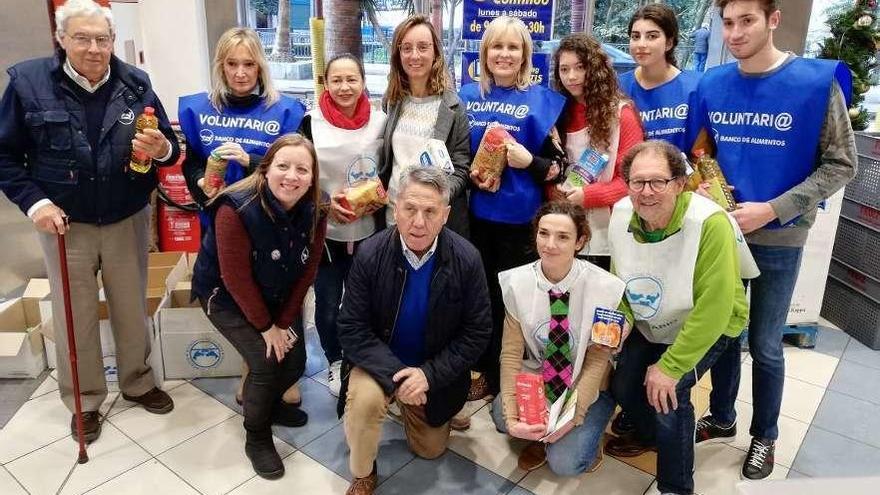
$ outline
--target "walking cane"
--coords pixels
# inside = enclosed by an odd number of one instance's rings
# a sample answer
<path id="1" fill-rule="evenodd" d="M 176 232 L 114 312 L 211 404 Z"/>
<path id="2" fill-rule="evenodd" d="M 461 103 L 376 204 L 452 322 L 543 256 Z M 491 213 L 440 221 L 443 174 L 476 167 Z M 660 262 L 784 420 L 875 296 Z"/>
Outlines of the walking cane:
<path id="1" fill-rule="evenodd" d="M 77 357 L 70 294 L 70 287 L 68 275 L 67 256 L 65 238 L 64 234 L 60 233 L 57 235 L 60 266 L 67 333 L 67 338 L 74 396 L 76 419 L 77 434 L 79 446 L 78 463 L 83 464 L 89 461 L 85 445 L 83 419 L 78 373 Z M 65 227 L 68 219 L 65 217 Z"/>

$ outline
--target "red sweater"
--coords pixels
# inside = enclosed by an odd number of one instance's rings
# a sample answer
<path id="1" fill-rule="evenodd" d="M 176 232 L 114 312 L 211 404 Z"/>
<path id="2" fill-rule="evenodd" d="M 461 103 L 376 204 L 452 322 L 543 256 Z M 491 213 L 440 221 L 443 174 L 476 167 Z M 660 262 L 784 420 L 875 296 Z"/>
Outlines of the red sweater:
<path id="1" fill-rule="evenodd" d="M 620 135 L 616 158 L 614 165 L 614 174 L 612 180 L 604 183 L 599 182 L 583 186 L 584 196 L 583 207 L 588 208 L 611 206 L 627 194 L 627 187 L 623 179 L 621 168 L 623 159 L 630 148 L 644 140 L 643 131 L 639 117 L 632 104 L 627 104 L 620 110 Z M 570 112 L 567 118 L 566 133 L 572 133 L 587 129 L 586 110 L 585 105 L 573 104 L 568 107 Z"/>
<path id="2" fill-rule="evenodd" d="M 301 313 L 303 301 L 308 289 L 314 281 L 323 251 L 323 247 L 326 230 L 326 216 L 316 228 L 315 235 L 309 250 L 309 256 L 304 274 L 292 288 L 288 297 L 278 314 L 271 315 L 262 297 L 259 286 L 253 275 L 251 260 L 252 243 L 240 217 L 231 206 L 224 204 L 219 207 L 215 217 L 215 231 L 221 276 L 224 284 L 250 324 L 261 332 L 270 328 L 273 324 L 283 329 L 290 327 L 294 320 Z"/>

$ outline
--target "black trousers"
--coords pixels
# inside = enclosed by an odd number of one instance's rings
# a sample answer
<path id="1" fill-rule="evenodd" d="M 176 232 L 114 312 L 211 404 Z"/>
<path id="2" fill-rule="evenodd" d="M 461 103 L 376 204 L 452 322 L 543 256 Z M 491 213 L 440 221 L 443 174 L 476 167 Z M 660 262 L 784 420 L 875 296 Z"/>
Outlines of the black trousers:
<path id="1" fill-rule="evenodd" d="M 492 335 L 489 346 L 477 364 L 477 369 L 485 376 L 491 394 L 497 395 L 500 388 L 500 360 L 502 332 L 505 310 L 498 279 L 499 272 L 529 263 L 537 259 L 533 229 L 530 223 L 522 224 L 506 224 L 483 220 L 472 217 L 470 221 L 471 240 L 480 252 L 486 274 L 492 310 Z"/>
<path id="2" fill-rule="evenodd" d="M 210 320 L 218 330 L 235 347 L 247 364 L 250 370 L 244 383 L 243 392 L 244 427 L 250 439 L 263 439 L 271 437 L 272 411 L 281 401 L 281 395 L 303 375 L 306 361 L 306 352 L 301 319 L 296 320 L 292 328 L 298 338 L 296 343 L 280 363 L 273 352 L 268 359 L 266 355 L 267 346 L 260 332 L 237 310 L 209 308 L 202 301 L 202 306 Z"/>

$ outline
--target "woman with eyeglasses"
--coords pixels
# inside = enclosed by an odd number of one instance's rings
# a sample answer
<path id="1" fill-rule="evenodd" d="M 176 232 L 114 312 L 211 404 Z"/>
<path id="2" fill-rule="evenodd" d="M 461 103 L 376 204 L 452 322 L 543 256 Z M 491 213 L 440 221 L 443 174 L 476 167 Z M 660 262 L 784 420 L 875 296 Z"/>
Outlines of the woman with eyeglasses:
<path id="1" fill-rule="evenodd" d="M 631 98 L 639 110 L 647 139 L 663 139 L 684 150 L 685 123 L 687 118 L 690 95 L 696 90 L 702 73 L 678 69 L 674 52 L 679 42 L 679 27 L 675 12 L 669 6 L 662 4 L 650 4 L 638 9 L 629 21 L 629 51 L 639 66 L 634 70 L 621 75 L 619 79 L 621 90 Z"/>
<path id="2" fill-rule="evenodd" d="M 686 165 L 680 151 L 666 141 L 652 140 L 634 146 L 623 159 L 622 172 L 629 195 L 615 204 L 609 228 L 609 242 L 614 274 L 626 283 L 625 296 L 633 314 L 635 329 L 624 342 L 612 381 L 612 392 L 635 426 L 635 434 L 613 438 L 606 444 L 605 452 L 613 456 L 632 457 L 650 450 L 657 450 L 658 491 L 662 493 L 694 494 L 693 468 L 694 410 L 690 400 L 691 388 L 729 346 L 739 346 L 738 338 L 748 320 L 748 306 L 741 278 L 755 278 L 757 269 L 736 222 L 719 206 L 711 200 L 690 192 L 684 192 Z"/>
<path id="3" fill-rule="evenodd" d="M 198 204 L 203 205 L 224 188 L 251 174 L 256 168 L 272 142 L 279 136 L 299 130 L 305 111 L 304 106 L 297 100 L 279 93 L 274 87 L 258 34 L 251 29 L 235 27 L 228 30 L 218 40 L 212 67 L 213 85 L 210 91 L 180 97 L 178 118 L 187 142 L 186 157 L 182 167 L 189 191 Z M 204 180 L 207 161 L 212 152 L 216 157 L 229 162 L 221 185 Z M 208 218 L 202 214 L 203 227 Z"/>
<path id="4" fill-rule="evenodd" d="M 404 20 L 394 31 L 387 88 L 383 101 L 383 108 L 388 116 L 383 135 L 384 139 L 379 168 L 379 177 L 388 191 L 391 206 L 386 209 L 385 221 L 389 226 L 394 224 L 393 210 L 401 174 L 410 166 L 420 164 L 430 142 L 435 146 L 444 146 L 453 167 L 446 170 L 450 184 L 450 213 L 447 226 L 461 235 L 468 236 L 467 199 L 470 140 L 468 121 L 461 101 L 454 91 L 454 83 L 450 78 L 439 37 L 427 16 L 415 15 Z"/>
<path id="5" fill-rule="evenodd" d="M 479 57 L 480 81 L 463 86 L 459 95 L 466 104 L 471 133 L 470 152 L 474 157 L 488 125 L 496 123 L 504 127 L 515 141 L 505 144 L 506 163 L 500 179 L 480 177 L 476 172 L 470 175 L 474 185 L 470 201 L 472 241 L 481 253 L 489 285 L 493 319 L 493 334 L 489 347 L 477 367 L 483 375 L 473 383 L 470 399 L 476 399 L 497 394 L 499 389 L 499 364 L 504 307 L 497 278 L 499 272 L 531 262 L 535 257 L 531 221 L 543 201 L 543 186 L 559 176 L 564 155 L 551 136 L 565 101 L 561 95 L 543 86 L 531 84 L 533 46 L 530 34 L 522 20 L 502 15 L 489 23 L 482 37 Z"/>
<path id="6" fill-rule="evenodd" d="M 586 208 L 592 236 L 582 253 L 588 260 L 607 270 L 609 266 L 607 238 L 612 205 L 626 195 L 626 188 L 621 175 L 621 165 L 624 157 L 630 148 L 644 139 L 639 117 L 633 105 L 619 90 L 616 74 L 609 58 L 603 51 L 599 42 L 588 34 L 578 33 L 563 37 L 553 57 L 553 86 L 567 97 L 565 111 L 559 125 L 560 133 L 570 167 L 589 163 L 589 157 L 603 157 L 604 168 L 594 168 L 593 182 L 578 187 L 563 183 L 557 186 L 558 193 L 571 202 Z"/>

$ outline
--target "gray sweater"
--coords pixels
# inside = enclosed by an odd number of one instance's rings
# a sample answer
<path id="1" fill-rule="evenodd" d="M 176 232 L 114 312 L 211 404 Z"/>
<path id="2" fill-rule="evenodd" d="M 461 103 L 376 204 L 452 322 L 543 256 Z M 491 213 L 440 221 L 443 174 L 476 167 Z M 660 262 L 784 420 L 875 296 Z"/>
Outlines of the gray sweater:
<path id="1" fill-rule="evenodd" d="M 819 140 L 814 170 L 804 181 L 769 201 L 780 222 L 784 224 L 800 216 L 795 225 L 781 229 L 760 229 L 745 236 L 749 244 L 795 247 L 804 246 L 809 230 L 815 221 L 819 202 L 828 198 L 844 186 L 855 176 L 857 169 L 857 154 L 854 137 L 843 93 L 836 80 L 832 85 L 830 98 Z M 754 74 L 740 72 L 744 77 L 755 78 L 768 77 L 795 59 L 795 55 L 789 55 L 788 59 L 780 66 L 766 73 Z"/>

